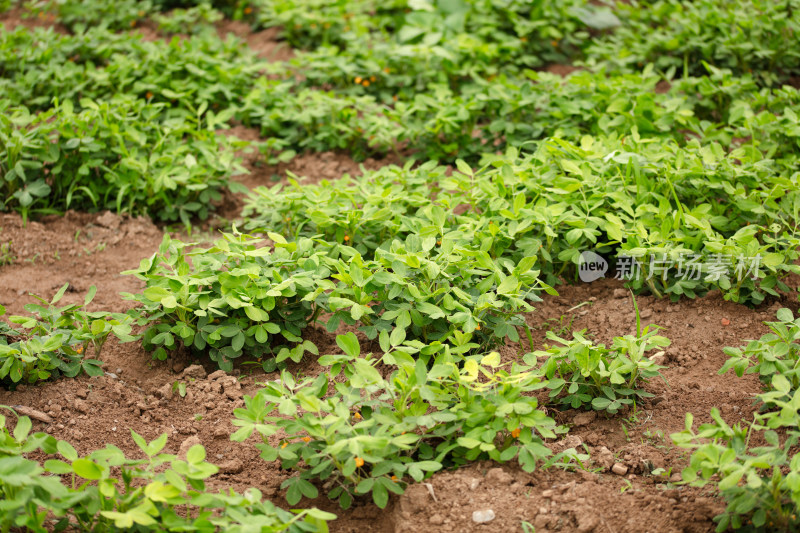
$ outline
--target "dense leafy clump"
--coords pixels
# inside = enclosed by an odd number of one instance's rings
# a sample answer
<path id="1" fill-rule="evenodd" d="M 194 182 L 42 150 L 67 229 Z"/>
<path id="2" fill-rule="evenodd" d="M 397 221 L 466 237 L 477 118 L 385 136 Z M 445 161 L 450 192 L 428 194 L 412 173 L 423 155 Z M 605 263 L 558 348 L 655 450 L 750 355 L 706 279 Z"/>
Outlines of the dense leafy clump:
<path id="1" fill-rule="evenodd" d="M 82 304 L 70 304 L 60 307 L 56 306 L 69 287 L 65 283 L 50 301 L 37 297 L 41 304 L 28 304 L 24 307 L 30 316 L 9 316 L 9 324 L 0 321 L 0 383 L 12 384 L 23 383 L 32 383 L 60 376 L 74 377 L 81 373 L 91 376 L 102 375 L 101 361 L 97 359 L 105 342 L 112 333 L 124 343 L 135 339 L 131 334 L 132 321 L 128 315 L 120 313 L 109 313 L 101 311 L 88 312 L 82 309 L 91 302 L 96 292 L 95 286 L 91 287 Z M 5 308 L 0 304 L 0 316 L 5 315 Z M 91 346 L 94 357 L 88 357 Z"/>
<path id="2" fill-rule="evenodd" d="M 320 358 L 320 363 L 333 366 L 330 374 L 298 381 L 286 372 L 252 396 L 245 396 L 245 407 L 235 410 L 233 424 L 241 428 L 230 438 L 241 442 L 256 433 L 262 441 L 256 445 L 265 461 L 280 459 L 282 466 L 298 473 L 283 483 L 290 505 L 305 497 L 317 497 L 318 491 L 312 480 L 322 480 L 330 498 L 337 498 L 342 508 L 348 508 L 357 495 L 371 494 L 376 506 L 386 507 L 389 493 L 402 494 L 411 481 L 419 482 L 443 467 L 489 458 L 500 463 L 517 460 L 525 471 L 531 472 L 547 458 L 552 463 L 579 465 L 588 458 L 573 448 L 554 457 L 543 441 L 562 430 L 538 407 L 536 399 L 525 394 L 542 387 L 538 375 L 516 365 L 504 370 L 497 352 L 466 359 L 452 353 L 446 345 L 411 342 L 389 346 L 388 335 L 381 344 L 386 353 L 380 359 L 362 355 L 355 334 L 336 337 L 345 354 Z M 375 366 L 382 362 L 391 365 L 391 373 L 385 378 Z M 341 383 L 333 380 L 342 371 L 347 381 Z M 269 438 L 281 431 L 280 443 Z"/>
<path id="3" fill-rule="evenodd" d="M 334 285 L 327 279 L 330 272 L 323 262 L 323 251 L 313 248 L 312 240 L 304 239 L 295 243 L 286 243 L 277 235 L 272 236 L 276 243 L 274 250 L 264 246 L 263 241 L 239 234 L 226 234 L 209 249 L 191 248 L 189 244 L 165 236 L 158 253 L 142 261 L 138 269 L 125 272 L 144 281 L 147 287 L 141 295 L 123 295 L 144 305 L 136 310 L 140 323 L 149 326 L 142 337 L 145 348 L 154 351 L 154 358 L 166 359 L 168 352 L 184 346 L 198 353 L 205 353 L 224 370 L 232 370 L 234 361 L 245 354 L 247 360 L 262 362 L 265 370 L 275 369 L 275 363 L 290 358 L 298 362 L 306 350 L 317 354 L 316 345 L 301 338 L 303 329 L 315 321 L 322 309 L 315 300 L 323 290 Z"/>
<path id="4" fill-rule="evenodd" d="M 195 218 L 206 219 L 225 189 L 232 187 L 228 180 L 230 176 L 244 171 L 234 156 L 235 144 L 207 129 L 191 117 L 177 118 L 162 122 L 158 119 L 165 106 L 131 98 L 121 98 L 103 102 L 81 100 L 82 110 L 76 110 L 70 100 L 43 113 L 33 114 L 26 107 L 13 105 L 7 100 L 0 100 L 0 166 L 2 202 L 0 209 L 17 209 L 26 217 L 28 213 L 53 213 L 68 209 L 97 210 L 109 209 L 134 215 L 145 214 L 162 221 L 180 221 L 187 225 Z"/>

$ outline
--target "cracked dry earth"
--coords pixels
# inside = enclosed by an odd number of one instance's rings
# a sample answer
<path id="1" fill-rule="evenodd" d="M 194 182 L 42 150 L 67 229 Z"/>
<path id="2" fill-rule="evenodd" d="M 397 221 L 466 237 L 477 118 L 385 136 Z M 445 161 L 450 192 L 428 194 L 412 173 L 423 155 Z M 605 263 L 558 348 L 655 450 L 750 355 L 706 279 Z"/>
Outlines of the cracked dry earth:
<path id="1" fill-rule="evenodd" d="M 592 455 L 591 472 L 554 469 L 525 473 L 515 466 L 480 462 L 455 471 L 438 472 L 425 483 L 410 486 L 402 497 L 394 497 L 383 512 L 367 501 L 358 501 L 345 512 L 324 497 L 301 501 L 299 506 L 317 506 L 340 516 L 331 526 L 332 531 L 488 531 L 522 531 L 529 523 L 537 532 L 576 531 L 587 533 L 711 531 L 713 517 L 724 508 L 711 489 L 686 488 L 668 481 L 687 464 L 687 453 L 672 446 L 668 434 L 682 430 L 686 411 L 694 413 L 696 425 L 710 420 L 709 410 L 716 405 L 730 424 L 752 416 L 752 396 L 760 390 L 755 376 L 717 375 L 725 359 L 723 346 L 738 346 L 767 332 L 764 320 L 771 320 L 779 306 L 798 307 L 790 297 L 751 309 L 724 300 L 714 292 L 698 300 L 675 303 L 646 296 L 637 299 L 645 323 L 659 324 L 672 342 L 663 357 L 665 381 L 652 380 L 646 388 L 656 396 L 638 409 L 615 417 L 570 411 L 549 413 L 572 430 L 563 440 L 549 444 L 554 451 L 583 446 Z M 105 377 L 66 379 L 0 392 L 0 404 L 24 407 L 36 415 L 35 428 L 72 442 L 81 454 L 112 443 L 134 457 L 138 455 L 128 430 L 133 429 L 150 440 L 165 432 L 170 436 L 166 451 L 174 454 L 200 441 L 207 449 L 209 459 L 222 467 L 211 481 L 212 487 L 231 485 L 241 490 L 254 485 L 275 502 L 286 507 L 280 485 L 288 476 L 276 463 L 262 462 L 252 442 L 230 443 L 232 411 L 264 381 L 277 376 L 235 371 L 231 377 L 183 353 L 168 362 L 156 362 L 136 343 L 120 344 L 111 338 L 99 356 L 104 363 Z M 119 274 L 155 251 L 163 232 L 146 219 L 69 212 L 63 217 L 48 217 L 23 227 L 18 215 L 0 214 L 0 241 L 11 242 L 12 263 L 0 267 L 0 300 L 12 315 L 22 313 L 33 292 L 49 299 L 65 281 L 75 288 L 64 296 L 64 303 L 80 302 L 91 284 L 99 288 L 90 310 L 122 311 L 130 306 L 118 294 L 140 290 L 137 279 Z M 542 347 L 547 329 L 563 333 L 584 329 L 597 341 L 609 344 L 612 338 L 636 329 L 631 296 L 615 280 L 600 280 L 590 284 L 560 285 L 558 297 L 548 297 L 526 318 L 534 333 L 534 350 Z M 335 336 L 319 325 L 306 331 L 323 353 L 338 353 Z M 525 339 L 521 345 L 510 343 L 499 350 L 506 362 L 531 350 Z M 317 363 L 306 359 L 291 370 L 312 376 L 324 371 Z M 495 518 L 479 525 L 472 518 L 477 511 Z M 175 382 L 186 383 L 185 398 L 172 391 Z M 662 467 L 669 475 L 653 476 L 649 472 Z"/>

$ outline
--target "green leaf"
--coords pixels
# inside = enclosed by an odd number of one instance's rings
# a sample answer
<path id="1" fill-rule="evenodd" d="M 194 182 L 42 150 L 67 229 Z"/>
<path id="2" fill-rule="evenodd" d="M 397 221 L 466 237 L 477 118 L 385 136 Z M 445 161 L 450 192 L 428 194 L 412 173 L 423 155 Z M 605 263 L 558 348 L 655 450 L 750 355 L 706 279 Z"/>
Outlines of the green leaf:
<path id="1" fill-rule="evenodd" d="M 356 336 L 353 332 L 349 332 L 343 335 L 337 335 L 336 340 L 337 345 L 349 356 L 354 358 L 359 356 L 360 352 L 360 344 Z"/>
<path id="2" fill-rule="evenodd" d="M 101 467 L 89 459 L 80 458 L 73 461 L 72 466 L 74 472 L 78 475 L 89 480 L 98 480 L 102 478 L 103 471 Z"/>

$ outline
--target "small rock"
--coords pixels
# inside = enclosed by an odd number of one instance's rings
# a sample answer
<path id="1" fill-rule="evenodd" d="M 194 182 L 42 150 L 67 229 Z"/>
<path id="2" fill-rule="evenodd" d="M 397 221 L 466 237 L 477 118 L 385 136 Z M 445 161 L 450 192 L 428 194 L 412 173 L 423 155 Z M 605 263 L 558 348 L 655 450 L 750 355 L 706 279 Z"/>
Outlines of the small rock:
<path id="1" fill-rule="evenodd" d="M 433 514 L 429 519 L 429 523 L 430 523 L 434 525 L 440 525 L 444 523 L 444 518 L 439 514 Z"/>
<path id="2" fill-rule="evenodd" d="M 605 446 L 600 446 L 595 452 L 593 456 L 594 461 L 605 469 L 611 468 L 614 464 L 614 456 L 612 452 Z"/>
<path id="3" fill-rule="evenodd" d="M 227 375 L 225 371 L 221 370 L 217 370 L 208 375 L 208 379 L 212 381 L 218 379 L 225 377 Z"/>
<path id="4" fill-rule="evenodd" d="M 25 406 L 18 405 L 13 407 L 16 412 L 20 415 L 27 416 L 32 419 L 40 421 L 50 425 L 53 421 L 52 418 L 45 413 L 41 411 Z"/>
<path id="5" fill-rule="evenodd" d="M 625 298 L 628 296 L 628 291 L 624 289 L 615 289 L 612 293 L 612 297 L 616 299 L 620 299 Z"/>
<path id="6" fill-rule="evenodd" d="M 186 459 L 186 455 L 190 448 L 193 446 L 201 443 L 200 439 L 196 435 L 192 435 L 183 441 L 180 446 L 178 454 L 178 458 L 184 460 Z"/>
<path id="7" fill-rule="evenodd" d="M 230 388 L 225 390 L 225 394 L 229 399 L 234 401 L 238 400 L 242 398 L 242 394 L 241 390 L 231 389 Z"/>
<path id="8" fill-rule="evenodd" d="M 599 524 L 599 518 L 597 515 L 590 512 L 582 512 L 577 514 L 578 530 L 576 530 L 580 533 L 589 533 L 595 530 Z"/>
<path id="9" fill-rule="evenodd" d="M 423 510 L 427 505 L 430 499 L 429 491 L 422 485 L 415 484 L 407 488 L 400 500 L 401 511 L 407 512 L 413 514 Z"/>
<path id="10" fill-rule="evenodd" d="M 172 384 L 166 382 L 163 386 L 156 390 L 155 394 L 160 397 L 164 399 L 169 400 L 173 397 L 173 389 Z"/>
<path id="11" fill-rule="evenodd" d="M 176 373 L 178 373 L 182 372 L 185 367 L 184 363 L 178 360 L 175 360 L 172 365 L 172 370 Z"/>
<path id="12" fill-rule="evenodd" d="M 487 523 L 495 519 L 495 513 L 492 509 L 473 511 L 472 518 L 473 522 L 478 523 Z"/>
<path id="13" fill-rule="evenodd" d="M 115 373 L 107 372 L 104 375 L 111 379 L 115 380 L 119 378 L 118 377 Z"/>
<path id="14" fill-rule="evenodd" d="M 563 439 L 550 445 L 549 446 L 554 453 L 559 453 L 569 449 L 573 448 L 577 449 L 583 442 L 579 436 L 575 435 L 569 435 Z"/>
<path id="15" fill-rule="evenodd" d="M 487 471 L 486 477 L 486 481 L 493 484 L 502 485 L 509 485 L 513 480 L 513 476 L 505 471 L 501 468 L 493 468 Z"/>
<path id="16" fill-rule="evenodd" d="M 474 490 L 477 489 L 481 482 L 482 481 L 478 478 L 471 478 L 469 482 L 469 486 L 470 490 Z"/>
<path id="17" fill-rule="evenodd" d="M 90 409 L 88 403 L 84 400 L 78 399 L 74 401 L 74 406 L 76 410 L 84 414 L 88 413 Z"/>
<path id="18" fill-rule="evenodd" d="M 88 391 L 84 390 L 86 389 L 81 389 L 77 391 L 76 390 L 75 395 L 79 398 L 86 399 L 88 395 Z"/>
<path id="19" fill-rule="evenodd" d="M 217 427 L 214 431 L 214 437 L 217 438 L 226 438 L 229 436 L 229 432 L 223 427 Z"/>
<path id="20" fill-rule="evenodd" d="M 597 415 L 595 411 L 586 412 L 580 413 L 573 418 L 573 424 L 577 427 L 586 426 L 592 423 L 597 417 Z"/>
<path id="21" fill-rule="evenodd" d="M 681 481 L 682 481 L 682 477 L 680 474 L 676 473 L 669 478 L 669 481 L 672 483 L 677 483 Z"/>
<path id="22" fill-rule="evenodd" d="M 647 309 L 643 309 L 640 313 L 640 317 L 641 319 L 645 319 L 650 318 L 653 314 L 653 310 L 649 308 L 645 308 Z"/>
<path id="23" fill-rule="evenodd" d="M 109 211 L 107 211 L 96 218 L 95 222 L 98 226 L 105 227 L 109 229 L 117 229 L 120 225 L 120 218 Z"/>
<path id="24" fill-rule="evenodd" d="M 242 460 L 235 458 L 219 465 L 220 472 L 224 473 L 235 474 L 242 472 L 244 466 Z"/>
<path id="25" fill-rule="evenodd" d="M 123 371 L 123 369 L 119 367 L 115 369 L 115 373 L 118 375 L 122 375 Z"/>
<path id="26" fill-rule="evenodd" d="M 614 474 L 618 475 L 623 476 L 627 473 L 628 469 L 626 466 L 620 463 L 616 463 L 612 466 L 611 470 Z"/>
<path id="27" fill-rule="evenodd" d="M 200 365 L 191 365 L 183 370 L 182 376 L 192 378 L 201 379 L 205 378 L 207 374 L 204 368 Z"/>

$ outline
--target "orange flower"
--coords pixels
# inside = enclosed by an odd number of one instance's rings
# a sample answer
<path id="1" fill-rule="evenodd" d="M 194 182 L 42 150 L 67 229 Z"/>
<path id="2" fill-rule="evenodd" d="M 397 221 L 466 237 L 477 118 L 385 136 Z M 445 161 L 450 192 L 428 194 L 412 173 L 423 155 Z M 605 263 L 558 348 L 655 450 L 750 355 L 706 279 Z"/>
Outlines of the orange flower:
<path id="1" fill-rule="evenodd" d="M 252 13 L 253 9 L 249 6 L 243 10 L 244 12 L 244 14 L 248 15 Z"/>
<path id="2" fill-rule="evenodd" d="M 391 70 L 390 69 L 389 67 L 385 67 L 383 70 L 384 73 L 389 74 Z"/>
<path id="3" fill-rule="evenodd" d="M 398 97 L 397 95 L 393 95 L 392 98 L 395 102 L 398 101 Z"/>
<path id="4" fill-rule="evenodd" d="M 154 94 L 150 91 L 147 91 L 146 95 L 145 95 L 147 100 L 152 99 L 153 95 Z"/>
<path id="5" fill-rule="evenodd" d="M 281 445 L 281 449 L 282 449 L 286 448 L 288 444 L 287 442 L 283 442 Z"/>
<path id="6" fill-rule="evenodd" d="M 136 26 L 136 22 L 137 21 L 133 20 L 130 23 L 131 28 Z"/>
<path id="7" fill-rule="evenodd" d="M 554 40 L 550 42 L 553 47 L 558 47 L 559 43 L 559 41 L 557 40 Z"/>
<path id="8" fill-rule="evenodd" d="M 391 480 L 396 482 L 398 479 L 396 475 L 392 475 L 391 478 Z"/>
<path id="9" fill-rule="evenodd" d="M 83 346 L 78 346 L 76 350 L 76 351 L 78 354 L 82 354 L 84 349 Z"/>
<path id="10" fill-rule="evenodd" d="M 304 436 L 301 440 L 307 443 L 311 441 L 311 438 L 307 436 L 305 438 Z"/>
<path id="11" fill-rule="evenodd" d="M 357 419 L 361 419 L 362 417 L 362 416 L 359 412 L 355 412 L 353 416 Z"/>
<path id="12" fill-rule="evenodd" d="M 365 463 L 363 458 L 357 457 L 355 459 L 355 463 L 357 467 L 362 467 Z"/>
<path id="13" fill-rule="evenodd" d="M 519 39 L 523 42 L 527 42 L 528 40 L 528 38 L 524 36 Z"/>
<path id="14" fill-rule="evenodd" d="M 518 438 L 521 432 L 520 428 L 517 428 L 513 430 L 512 429 L 511 436 L 514 438 Z"/>
<path id="15" fill-rule="evenodd" d="M 368 80 L 364 80 L 362 83 L 362 84 L 364 87 L 368 87 L 370 85 L 370 81 Z"/>
<path id="16" fill-rule="evenodd" d="M 350 237 L 347 235 L 344 236 L 344 241 L 346 241 L 346 242 L 350 240 Z"/>
<path id="17" fill-rule="evenodd" d="M 482 330 L 481 329 L 481 328 L 480 324 L 478 324 L 475 329 L 478 331 Z"/>
<path id="18" fill-rule="evenodd" d="M 356 84 L 361 84 L 362 82 L 362 78 L 360 77 L 356 77 L 354 80 Z"/>
<path id="19" fill-rule="evenodd" d="M 370 81 L 373 82 L 377 81 L 376 80 L 376 78 L 374 75 L 370 77 Z"/>

